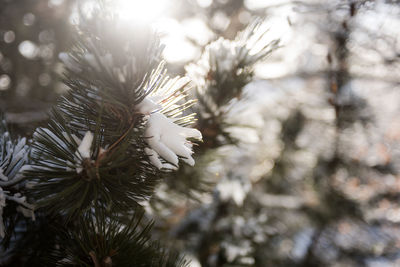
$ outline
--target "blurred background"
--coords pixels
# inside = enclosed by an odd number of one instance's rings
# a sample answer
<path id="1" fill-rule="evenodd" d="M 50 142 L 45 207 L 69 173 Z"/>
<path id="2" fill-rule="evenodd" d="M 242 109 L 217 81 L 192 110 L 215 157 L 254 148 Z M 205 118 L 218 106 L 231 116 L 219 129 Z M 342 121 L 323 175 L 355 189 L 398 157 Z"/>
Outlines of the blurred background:
<path id="1" fill-rule="evenodd" d="M 229 117 L 231 124 L 250 124 L 250 128 L 231 128 L 232 133 L 241 141 L 238 145 L 222 146 L 217 150 L 218 156 L 208 168 L 215 176 L 215 189 L 198 200 L 171 208 L 168 212 L 171 226 L 167 226 L 169 238 L 178 240 L 177 247 L 192 257 L 193 266 L 400 266 L 400 44 L 400 1 L 391 0 L 337 1 L 311 0 L 115 0 L 115 9 L 127 24 L 152 24 L 165 44 L 164 55 L 171 75 L 185 75 L 184 66 L 199 59 L 206 45 L 221 36 L 231 40 L 256 17 L 264 18 L 269 28 L 268 39 L 281 39 L 281 47 L 266 60 L 254 66 L 255 78 L 245 89 L 246 97 L 233 107 Z M 79 22 L 77 0 L 0 0 L 0 106 L 14 134 L 30 136 L 35 128 L 47 120 L 47 113 L 58 97 L 69 89 L 62 83 L 63 66 L 58 57 L 59 52 L 68 50 L 73 41 L 71 33 Z M 183 217 L 199 221 L 200 228 L 193 229 L 181 222 Z M 216 193 L 225 200 L 223 209 L 215 208 L 212 195 Z M 82 11 L 89 12 L 94 1 L 78 1 Z"/>

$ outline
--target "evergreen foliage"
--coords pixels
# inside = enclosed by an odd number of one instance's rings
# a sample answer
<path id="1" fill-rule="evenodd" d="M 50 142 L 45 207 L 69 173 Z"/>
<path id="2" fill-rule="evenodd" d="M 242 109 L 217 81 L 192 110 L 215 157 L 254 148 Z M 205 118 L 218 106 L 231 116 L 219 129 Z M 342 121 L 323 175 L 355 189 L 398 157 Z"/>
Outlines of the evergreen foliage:
<path id="1" fill-rule="evenodd" d="M 194 199 L 198 198 L 200 193 L 209 192 L 219 179 L 207 170 L 209 166 L 218 156 L 217 149 L 226 145 L 237 145 L 240 141 L 230 133 L 233 127 L 247 127 L 246 122 L 234 124 L 230 121 L 231 111 L 239 101 L 246 98 L 243 94 L 244 87 L 253 80 L 253 74 L 254 65 L 263 61 L 274 51 L 279 48 L 280 40 L 268 40 L 268 29 L 262 18 L 257 18 L 232 40 L 225 39 L 221 37 L 207 45 L 198 62 L 189 64 L 186 68 L 187 75 L 192 79 L 195 86 L 194 95 L 199 103 L 191 108 L 197 115 L 196 128 L 200 129 L 204 141 L 195 147 L 195 160 L 198 164 L 193 168 L 183 166 L 175 173 L 166 180 L 168 186 L 167 190 L 169 194 L 186 195 Z M 158 204 L 171 205 L 168 199 L 158 198 Z M 163 205 L 154 205 L 154 209 L 162 209 Z"/>
<path id="2" fill-rule="evenodd" d="M 60 242 L 60 247 L 51 253 L 54 262 L 57 262 L 56 266 L 160 266 L 164 267 L 173 266 L 185 266 L 188 264 L 175 252 L 169 252 L 161 248 L 159 242 L 151 241 L 151 233 L 152 223 L 148 223 L 142 228 L 141 223 L 143 212 L 138 212 L 126 223 L 109 218 L 102 210 L 96 210 L 93 214 L 87 213 L 79 219 L 78 224 L 65 230 L 61 238 L 64 242 Z"/>
<path id="3" fill-rule="evenodd" d="M 45 264 L 52 266 L 179 266 L 186 264 L 178 254 L 170 253 L 151 240 L 150 231 L 153 223 L 141 221 L 143 210 L 141 205 L 153 195 L 156 184 L 162 181 L 166 171 L 178 168 L 178 158 L 187 163 L 191 154 L 192 142 L 186 139 L 201 140 L 201 135 L 197 130 L 185 128 L 194 121 L 194 114 L 183 114 L 183 110 L 194 104 L 193 100 L 183 101 L 190 88 L 186 79 L 178 77 L 172 79 L 167 76 L 165 65 L 160 56 L 163 48 L 154 33 L 149 28 L 129 30 L 121 27 L 117 18 L 104 3 L 87 18 L 81 14 L 75 42 L 70 53 L 62 53 L 60 57 L 67 67 L 64 82 L 70 89 L 52 110 L 47 127 L 39 127 L 33 135 L 32 148 L 29 164 L 24 174 L 31 187 L 27 191 L 36 208 L 36 214 L 40 217 L 37 223 L 20 223 L 18 230 L 27 232 L 14 236 L 14 260 L 22 256 L 18 261 L 35 265 Z M 21 180 L 17 174 L 22 165 L 27 163 L 27 151 L 24 155 L 25 138 L 14 145 L 7 134 L 2 135 L 3 152 L 2 169 L 9 180 L 15 178 L 15 182 L 4 181 L 5 190 Z M 54 247 L 42 244 L 33 249 L 30 245 L 38 242 L 41 238 L 37 232 L 51 222 L 59 227 L 52 230 L 48 242 Z M 160 130 L 178 135 L 164 144 L 153 136 L 158 126 L 150 122 L 155 117 L 165 126 Z M 17 202 L 25 215 L 33 207 L 18 194 L 9 197 L 6 192 L 2 195 Z M 28 252 L 24 256 L 19 253 L 24 249 Z M 171 157 L 176 158 L 176 162 L 171 162 Z M 168 145 L 168 150 L 161 148 Z"/>
<path id="4" fill-rule="evenodd" d="M 400 8 L 396 1 L 324 1 L 164 0 L 101 0 L 28 0 L 6 1 L 0 3 L 0 106 L 8 125 L 0 122 L 0 266 L 7 266 L 292 266 L 400 266 L 399 154 L 400 125 L 397 121 L 399 96 L 398 87 Z M 162 32 L 159 39 L 149 26 L 138 22 L 145 15 Z M 189 77 L 169 77 L 167 73 L 183 73 Z M 251 22 L 254 15 L 268 18 Z M 127 21 L 122 22 L 114 11 L 119 12 Z M 57 96 L 63 95 L 51 110 Z M 169 46 L 164 52 L 162 42 Z"/>
<path id="5" fill-rule="evenodd" d="M 26 168 L 26 164 L 28 160 L 29 148 L 26 142 L 26 138 L 19 138 L 15 140 L 12 139 L 10 134 L 8 131 L 4 120 L 2 119 L 0 127 L 0 235 L 3 239 L 2 241 L 5 246 L 8 247 L 16 222 L 22 217 L 29 217 L 35 220 L 34 209 L 34 205 L 28 202 L 26 196 L 26 183 L 22 180 L 24 180 L 23 172 Z"/>
<path id="6" fill-rule="evenodd" d="M 268 41 L 265 38 L 268 33 L 268 29 L 261 19 L 257 19 L 241 32 L 239 32 L 234 40 L 228 40 L 221 37 L 207 46 L 198 63 L 189 64 L 186 69 L 189 77 L 191 77 L 196 85 L 196 93 L 199 103 L 196 107 L 196 112 L 200 115 L 197 124 L 204 136 L 204 148 L 213 148 L 227 144 L 235 143 L 235 141 L 229 133 L 229 124 L 226 117 L 229 116 L 229 112 L 234 102 L 241 99 L 243 89 L 248 83 L 252 81 L 253 73 L 253 66 L 257 63 L 265 59 L 275 50 L 279 47 L 279 40 Z"/>

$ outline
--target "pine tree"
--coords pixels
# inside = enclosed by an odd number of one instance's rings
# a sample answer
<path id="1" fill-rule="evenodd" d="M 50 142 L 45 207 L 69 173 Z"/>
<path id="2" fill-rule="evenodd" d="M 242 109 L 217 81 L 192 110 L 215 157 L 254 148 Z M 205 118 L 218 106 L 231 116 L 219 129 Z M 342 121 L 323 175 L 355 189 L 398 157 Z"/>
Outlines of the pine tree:
<path id="1" fill-rule="evenodd" d="M 0 214 L 1 266 L 186 266 L 191 259 L 194 266 L 399 266 L 399 168 L 398 159 L 400 128 L 397 121 L 399 49 L 397 40 L 400 9 L 395 1 L 266 1 L 222 0 L 207 1 L 185 0 L 165 1 L 173 4 L 156 21 L 167 21 L 167 43 L 175 39 L 178 27 L 183 41 L 199 52 L 199 59 L 191 58 L 192 62 L 162 62 L 162 48 L 156 34 L 146 26 L 125 25 L 104 5 L 90 14 L 80 14 L 72 47 L 65 53 L 70 43 L 69 17 L 77 4 L 100 1 L 5 0 L 0 6 L 0 107 L 8 124 L 0 123 Z M 59 92 L 60 59 L 65 68 L 63 83 L 69 88 L 47 117 L 44 112 Z M 266 17 L 272 21 L 270 33 L 261 20 L 252 23 L 235 37 L 236 33 L 251 21 L 253 15 Z M 280 44 L 270 36 L 283 37 L 284 45 L 275 53 Z M 190 78 L 167 77 L 171 71 Z M 197 26 L 203 27 L 207 34 L 197 33 Z M 27 43 L 32 51 L 23 51 Z"/>
<path id="2" fill-rule="evenodd" d="M 30 151 L 25 145 L 25 139 L 18 139 L 15 143 L 11 141 L 8 132 L 2 133 L 1 162 L 1 210 L 6 227 L 0 227 L 4 247 L 10 255 L 8 264 L 28 264 L 34 266 L 180 266 L 187 264 L 179 254 L 167 251 L 161 244 L 152 240 L 151 235 L 152 221 L 143 218 L 143 204 L 150 199 L 157 184 L 162 182 L 168 172 L 176 170 L 180 164 L 194 165 L 192 154 L 193 141 L 202 140 L 201 132 L 187 127 L 194 122 L 194 114 L 185 110 L 195 102 L 186 98 L 190 85 L 186 78 L 169 78 L 161 54 L 163 48 L 155 34 L 148 28 L 129 29 L 118 22 L 118 18 L 103 4 L 87 17 L 81 15 L 74 44 L 70 52 L 59 54 L 66 67 L 64 82 L 70 89 L 52 110 L 47 127 L 39 127 L 34 133 Z M 36 217 L 36 221 L 23 220 L 9 210 L 16 207 L 25 216 Z M 17 205 L 7 205 L 13 201 Z"/>
<path id="3" fill-rule="evenodd" d="M 212 203 L 203 205 L 193 210 L 188 210 L 176 225 L 171 226 L 170 233 L 178 239 L 190 239 L 185 241 L 186 249 L 194 253 L 203 266 L 221 266 L 226 261 L 222 241 L 223 235 L 216 225 L 222 219 L 227 217 L 235 207 L 240 207 L 251 188 L 248 178 L 234 173 L 230 173 L 222 177 L 218 177 L 208 169 L 212 162 L 222 157 L 217 150 L 231 146 L 238 146 L 245 141 L 232 133 L 234 128 L 247 128 L 246 122 L 232 123 L 233 109 L 246 99 L 244 92 L 245 86 L 253 81 L 253 71 L 254 65 L 268 58 L 272 52 L 279 48 L 279 40 L 270 40 L 268 34 L 268 28 L 262 19 L 256 19 L 242 31 L 238 33 L 234 40 L 225 39 L 221 37 L 207 45 L 198 62 L 186 66 L 187 75 L 191 78 L 196 86 L 194 94 L 199 103 L 191 108 L 199 116 L 195 126 L 203 133 L 203 142 L 195 147 L 195 160 L 198 164 L 193 168 L 183 166 L 167 180 L 168 187 L 163 187 L 166 196 L 179 196 L 184 195 L 196 200 L 204 193 L 213 192 Z M 163 218 L 162 211 L 168 206 L 177 205 L 176 199 L 157 198 L 153 199 L 153 207 Z M 214 258 L 214 262 L 210 262 L 210 258 Z M 169 225 L 164 220 L 163 225 Z M 195 239 L 194 243 L 189 241 Z"/>

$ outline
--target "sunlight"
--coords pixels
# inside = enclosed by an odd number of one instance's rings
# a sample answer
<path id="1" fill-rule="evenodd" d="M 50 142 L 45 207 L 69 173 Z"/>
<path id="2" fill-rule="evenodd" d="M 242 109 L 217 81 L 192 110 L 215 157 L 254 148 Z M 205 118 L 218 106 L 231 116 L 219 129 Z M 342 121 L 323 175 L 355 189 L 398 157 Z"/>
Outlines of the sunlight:
<path id="1" fill-rule="evenodd" d="M 143 23 L 151 22 L 162 15 L 162 13 L 166 11 L 167 4 L 166 0 L 117 0 L 115 4 L 115 8 L 116 12 L 120 15 L 122 19 L 132 21 Z"/>

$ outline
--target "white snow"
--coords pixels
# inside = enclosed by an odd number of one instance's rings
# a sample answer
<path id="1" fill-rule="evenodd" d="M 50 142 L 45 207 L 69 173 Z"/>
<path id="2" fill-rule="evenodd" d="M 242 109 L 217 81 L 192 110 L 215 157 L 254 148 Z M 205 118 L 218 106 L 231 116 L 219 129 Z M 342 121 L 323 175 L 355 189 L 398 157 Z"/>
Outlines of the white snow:
<path id="1" fill-rule="evenodd" d="M 91 156 L 91 147 L 93 140 L 93 134 L 89 131 L 87 131 L 84 136 L 78 148 L 78 151 L 81 156 L 83 159 L 92 157 Z"/>
<path id="2" fill-rule="evenodd" d="M 170 111 L 173 111 L 174 117 L 180 115 L 181 115 L 181 111 L 179 115 L 179 106 L 177 103 L 185 97 L 185 93 L 181 93 L 181 89 L 187 88 L 190 83 L 189 78 L 177 76 L 178 77 L 164 81 L 162 86 L 152 91 L 150 94 L 145 97 L 141 103 L 137 104 L 135 111 L 146 115 L 155 112 L 162 110 L 163 113 L 166 114 Z"/>
<path id="3" fill-rule="evenodd" d="M 150 154 L 150 159 L 153 165 L 160 169 L 160 168 L 165 166 L 154 158 L 160 156 L 166 161 L 178 167 L 179 160 L 178 156 L 182 157 L 182 160 L 191 166 L 195 164 L 194 160 L 192 157 L 192 144 L 185 139 L 192 138 L 199 140 L 203 139 L 201 133 L 196 129 L 184 127 L 175 124 L 173 120 L 160 113 L 154 113 L 149 115 L 145 132 L 146 140 L 152 151 L 149 150 L 145 153 Z"/>
<path id="4" fill-rule="evenodd" d="M 222 73 L 230 73 L 233 68 L 237 63 L 238 59 L 237 49 L 237 45 L 235 42 L 221 38 L 212 43 L 206 48 L 208 53 L 210 54 L 210 57 L 215 59 L 218 66 L 218 70 Z"/>
<path id="5" fill-rule="evenodd" d="M 14 150 L 12 157 L 12 161 L 9 164 L 9 168 L 15 169 L 14 168 L 14 166 L 18 164 L 21 164 L 21 162 L 20 160 L 25 157 L 25 158 L 27 157 L 27 153 L 25 149 L 21 149 L 23 150 Z M 13 173 L 9 175 L 12 176 L 16 173 Z"/>
<path id="6" fill-rule="evenodd" d="M 229 243 L 224 241 L 221 245 L 224 249 L 228 262 L 232 262 L 236 259 L 240 257 L 243 257 L 247 255 L 252 252 L 252 248 L 248 240 L 246 240 L 240 244 L 236 245 L 237 244 Z M 253 262 L 250 262 L 251 265 L 253 265 Z"/>
<path id="7" fill-rule="evenodd" d="M 145 152 L 148 157 L 149 157 L 150 161 L 153 165 L 159 169 L 160 169 L 164 166 L 163 165 L 161 161 L 158 156 L 157 151 L 156 153 L 153 149 L 147 148 L 145 148 Z"/>
<path id="8" fill-rule="evenodd" d="M 34 207 L 33 205 L 26 202 L 26 198 L 25 196 L 21 196 L 21 194 L 19 193 L 14 194 L 14 196 L 7 195 L 8 191 L 3 191 L 2 187 L 0 187 L 0 237 L 4 237 L 5 233 L 5 229 L 3 219 L 3 210 L 6 205 L 6 200 L 11 201 L 13 201 L 19 204 L 18 208 L 17 206 L 17 211 L 21 212 L 25 217 L 31 217 L 33 221 L 34 219 L 35 221 Z"/>
<path id="9" fill-rule="evenodd" d="M 226 201 L 232 199 L 237 206 L 242 206 L 245 198 L 246 198 L 247 194 L 251 189 L 251 184 L 247 183 L 244 183 L 244 182 L 237 179 L 224 179 L 217 185 L 216 190 L 219 192 L 221 200 Z"/>
<path id="10" fill-rule="evenodd" d="M 166 169 L 173 170 L 177 170 L 177 167 L 171 164 L 167 163 L 162 163 L 159 157 L 157 151 L 156 153 L 153 149 L 147 148 L 145 148 L 145 152 L 147 156 L 149 156 L 150 161 L 153 165 L 159 169 Z"/>
<path id="11" fill-rule="evenodd" d="M 26 138 L 24 137 L 25 138 L 21 138 L 18 142 L 14 149 L 15 151 L 19 151 L 23 149 L 26 143 Z"/>
<path id="12" fill-rule="evenodd" d="M 158 101 L 157 97 L 153 96 L 148 96 L 144 98 L 142 102 L 137 105 L 136 110 L 141 113 L 144 114 L 148 115 L 152 112 L 160 109 L 163 107 L 159 104 L 157 104 Z"/>

